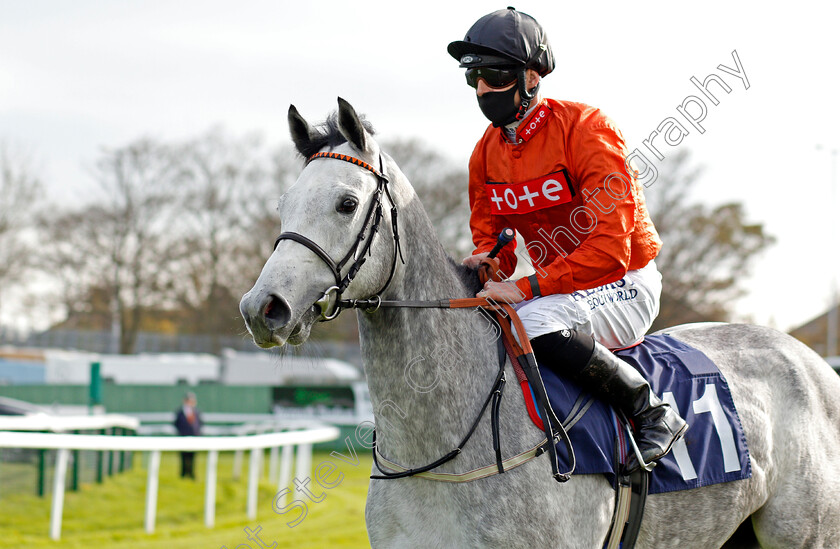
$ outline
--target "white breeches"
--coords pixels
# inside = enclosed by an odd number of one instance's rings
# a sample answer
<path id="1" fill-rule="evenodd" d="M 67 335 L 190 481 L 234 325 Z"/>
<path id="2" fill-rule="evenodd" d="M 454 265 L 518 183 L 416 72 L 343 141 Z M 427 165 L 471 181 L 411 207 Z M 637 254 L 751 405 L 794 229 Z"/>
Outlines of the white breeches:
<path id="1" fill-rule="evenodd" d="M 555 294 L 536 298 L 514 305 L 530 339 L 564 329 L 573 329 L 593 335 L 598 342 L 610 349 L 618 349 L 628 347 L 640 342 L 659 312 L 661 288 L 661 276 L 656 267 L 655 262 L 651 262 L 641 269 L 627 272 L 621 280 L 592 289 L 575 292 L 571 294 Z"/>

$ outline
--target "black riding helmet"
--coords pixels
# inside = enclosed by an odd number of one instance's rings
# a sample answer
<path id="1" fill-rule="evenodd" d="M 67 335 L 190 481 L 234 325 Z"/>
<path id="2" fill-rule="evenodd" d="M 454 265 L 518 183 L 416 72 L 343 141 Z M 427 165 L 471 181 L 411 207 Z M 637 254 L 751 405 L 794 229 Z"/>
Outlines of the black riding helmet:
<path id="1" fill-rule="evenodd" d="M 541 77 L 551 73 L 556 65 L 549 41 L 541 25 L 530 15 L 517 11 L 512 6 L 483 16 L 469 29 L 463 40 L 450 42 L 447 52 L 460 62 L 460 68 L 513 65 L 535 70 Z"/>
<path id="2" fill-rule="evenodd" d="M 451 42 L 448 47 L 448 51 L 460 64 L 461 68 L 474 69 L 485 67 L 496 67 L 514 70 L 517 75 L 517 86 L 520 96 L 520 106 L 502 107 L 500 103 L 501 98 L 493 98 L 495 105 L 488 108 L 479 97 L 479 104 L 485 114 L 497 127 L 522 119 L 536 95 L 539 85 L 529 90 L 526 86 L 525 70 L 533 69 L 541 76 L 547 75 L 554 69 L 555 63 L 550 44 L 546 35 L 540 24 L 530 15 L 517 11 L 512 6 L 483 16 L 469 29 L 463 40 Z M 489 114 L 490 109 L 494 110 L 494 115 Z M 489 99 L 485 96 L 484 103 Z"/>

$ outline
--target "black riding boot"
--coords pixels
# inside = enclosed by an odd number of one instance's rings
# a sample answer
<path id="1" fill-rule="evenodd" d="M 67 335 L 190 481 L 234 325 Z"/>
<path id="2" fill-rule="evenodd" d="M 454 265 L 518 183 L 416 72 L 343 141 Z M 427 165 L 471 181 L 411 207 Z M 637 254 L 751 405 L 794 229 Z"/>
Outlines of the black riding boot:
<path id="1" fill-rule="evenodd" d="M 648 464 L 666 455 L 688 427 L 686 423 L 671 407 L 656 396 L 648 383 L 637 370 L 616 356 L 589 336 L 579 334 L 573 330 L 564 330 L 534 338 L 532 344 L 537 358 L 553 370 L 577 382 L 594 395 L 616 406 L 635 423 L 636 441 L 644 461 Z"/>

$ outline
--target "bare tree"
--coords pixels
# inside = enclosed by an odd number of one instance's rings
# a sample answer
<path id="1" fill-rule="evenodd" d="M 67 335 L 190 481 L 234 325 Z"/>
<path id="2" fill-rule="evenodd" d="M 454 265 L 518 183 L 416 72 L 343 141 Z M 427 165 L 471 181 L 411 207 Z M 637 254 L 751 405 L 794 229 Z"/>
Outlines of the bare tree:
<path id="1" fill-rule="evenodd" d="M 291 145 L 283 145 L 273 151 L 270 159 L 271 171 L 269 179 L 263 181 L 263 184 L 252 189 L 247 204 L 245 215 L 250 222 L 247 241 L 243 243 L 242 254 L 239 259 L 240 271 L 245 285 L 242 290 L 247 291 L 254 283 L 272 249 L 276 237 L 280 234 L 282 220 L 278 218 L 277 209 L 278 201 L 285 191 L 294 184 L 303 166 L 303 160 Z"/>
<path id="2" fill-rule="evenodd" d="M 459 167 L 450 159 L 416 139 L 387 141 L 383 147 L 395 160 L 412 184 L 438 233 L 439 238 L 449 253 L 459 260 L 473 249 L 472 240 L 468 224 L 469 216 L 468 177 L 466 167 Z"/>
<path id="3" fill-rule="evenodd" d="M 774 238 L 765 232 L 762 224 L 747 222 L 742 203 L 730 203 L 714 206 L 690 201 L 690 191 L 702 173 L 702 168 L 690 164 L 689 153 L 683 151 L 665 160 L 656 183 L 646 191 L 647 204 L 664 245 L 655 262 L 663 276 L 663 291 L 659 316 L 653 330 L 685 322 L 728 319 L 734 299 L 744 293 L 739 283 L 747 274 L 756 256 L 774 242 Z"/>
<path id="4" fill-rule="evenodd" d="M 87 315 L 87 319 L 109 317 L 118 344 L 114 350 L 124 354 L 133 352 L 138 332 L 148 311 L 160 307 L 169 293 L 176 277 L 171 268 L 174 257 L 173 243 L 178 239 L 178 212 L 174 205 L 179 174 L 170 148 L 152 139 L 141 139 L 121 148 L 104 150 L 95 167 L 93 174 L 99 186 L 90 203 L 75 210 L 67 210 L 44 218 L 43 225 L 46 235 L 41 261 L 42 268 L 63 282 L 62 292 L 69 316 L 68 323 L 73 324 L 75 315 Z"/>
<path id="5" fill-rule="evenodd" d="M 42 184 L 34 173 L 29 160 L 19 151 L 14 149 L 7 143 L 0 141 L 0 306 L 5 291 L 24 280 L 33 263 L 34 242 L 32 232 L 34 228 L 34 217 L 40 202 Z"/>
<path id="6" fill-rule="evenodd" d="M 279 228 L 275 212 L 277 200 L 298 171 L 299 161 L 289 147 L 279 150 L 272 159 L 265 153 L 260 136 L 232 137 L 219 127 L 184 143 L 168 144 L 142 138 L 124 147 L 103 151 L 93 173 L 98 185 L 87 204 L 74 209 L 57 206 L 41 220 L 44 245 L 39 255 L 41 271 L 59 282 L 62 291 L 56 298 L 68 315 L 60 326 L 84 329 L 112 329 L 119 353 L 133 352 L 139 329 L 182 333 L 221 334 L 241 333 L 243 326 L 238 316 L 238 301 L 259 273 Z"/>
<path id="7" fill-rule="evenodd" d="M 242 275 L 248 264 L 248 251 L 252 248 L 253 228 L 262 221 L 254 215 L 254 202 L 259 202 L 258 194 L 271 186 L 269 172 L 261 137 L 255 134 L 238 139 L 228 135 L 218 127 L 180 147 L 179 164 L 183 179 L 181 193 L 185 236 L 177 241 L 177 280 L 173 281 L 178 306 L 184 309 L 185 319 L 182 330 L 187 332 L 216 334 L 242 330 L 238 316 L 238 302 L 248 283 Z"/>

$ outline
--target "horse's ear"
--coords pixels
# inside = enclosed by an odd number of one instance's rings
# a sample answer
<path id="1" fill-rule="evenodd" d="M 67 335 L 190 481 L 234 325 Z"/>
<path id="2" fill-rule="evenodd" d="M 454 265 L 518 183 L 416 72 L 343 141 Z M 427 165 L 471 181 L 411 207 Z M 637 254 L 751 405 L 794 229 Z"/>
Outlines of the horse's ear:
<path id="1" fill-rule="evenodd" d="M 294 105 L 290 105 L 288 113 L 288 121 L 292 139 L 299 153 L 305 157 L 311 156 L 312 152 L 312 132 L 310 126 L 299 113 Z"/>
<path id="2" fill-rule="evenodd" d="M 353 107 L 345 100 L 339 97 L 338 102 L 339 106 L 338 113 L 339 130 L 351 145 L 361 152 L 365 151 L 367 142 L 366 137 L 366 132 L 360 119 Z"/>

